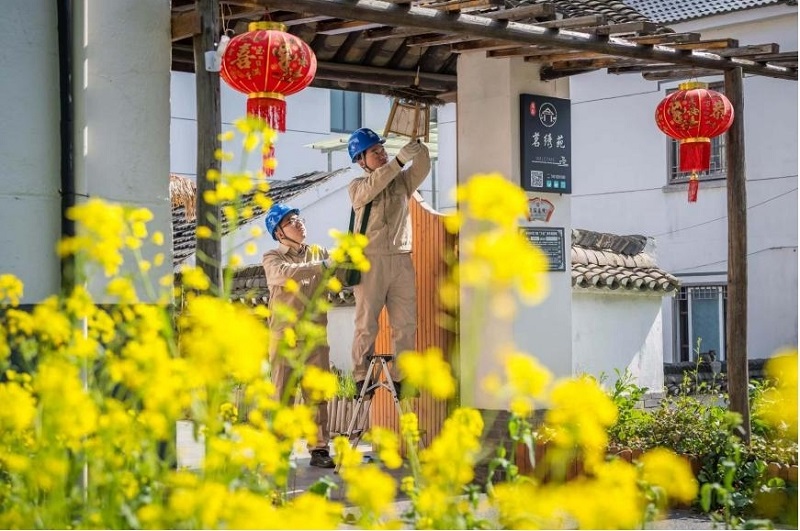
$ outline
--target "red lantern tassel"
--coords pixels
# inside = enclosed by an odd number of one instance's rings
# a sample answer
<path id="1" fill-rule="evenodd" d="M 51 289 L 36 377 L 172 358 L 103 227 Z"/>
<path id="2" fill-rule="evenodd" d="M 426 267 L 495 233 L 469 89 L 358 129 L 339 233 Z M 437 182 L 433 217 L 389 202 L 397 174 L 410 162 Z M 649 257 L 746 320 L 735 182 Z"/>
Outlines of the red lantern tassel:
<path id="1" fill-rule="evenodd" d="M 277 165 L 277 161 L 275 158 L 275 150 L 274 145 L 265 146 L 262 153 L 262 169 L 266 177 L 271 177 L 274 175 L 275 169 Z"/>
<path id="2" fill-rule="evenodd" d="M 707 171 L 710 166 L 710 162 L 711 146 L 710 139 L 693 138 L 682 140 L 680 144 L 680 171 L 684 172 L 693 171 Z"/>
<path id="3" fill-rule="evenodd" d="M 265 120 L 272 129 L 279 132 L 285 132 L 286 128 L 286 103 L 282 94 L 269 92 L 250 93 L 247 102 L 247 115 L 257 116 Z"/>
<path id="4" fill-rule="evenodd" d="M 697 173 L 693 172 L 691 176 L 689 181 L 688 192 L 688 202 L 693 203 L 697 201 L 698 192 L 699 188 L 699 181 Z"/>

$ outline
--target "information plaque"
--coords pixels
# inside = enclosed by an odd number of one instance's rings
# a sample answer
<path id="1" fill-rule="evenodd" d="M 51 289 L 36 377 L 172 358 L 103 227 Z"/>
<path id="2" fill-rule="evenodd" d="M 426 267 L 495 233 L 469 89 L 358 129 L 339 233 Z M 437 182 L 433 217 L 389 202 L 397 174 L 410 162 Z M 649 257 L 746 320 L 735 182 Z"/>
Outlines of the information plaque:
<path id="1" fill-rule="evenodd" d="M 527 94 L 520 94 L 520 150 L 521 164 L 520 185 L 525 190 L 567 194 L 571 193 L 571 102 L 567 99 Z"/>
<path id="2" fill-rule="evenodd" d="M 549 266 L 548 271 L 566 271 L 566 263 L 564 229 L 563 227 L 546 228 L 540 227 L 523 227 L 521 229 L 529 241 L 541 249 L 547 257 Z"/>

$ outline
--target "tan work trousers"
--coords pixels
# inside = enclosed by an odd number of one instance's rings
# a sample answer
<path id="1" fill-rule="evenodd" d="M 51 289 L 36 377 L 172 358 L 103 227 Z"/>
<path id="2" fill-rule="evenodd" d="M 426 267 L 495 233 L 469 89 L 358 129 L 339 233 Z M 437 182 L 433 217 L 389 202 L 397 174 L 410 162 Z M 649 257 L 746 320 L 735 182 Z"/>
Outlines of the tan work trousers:
<path id="1" fill-rule="evenodd" d="M 355 328 L 352 353 L 354 376 L 357 381 L 365 379 L 368 365 L 367 357 L 375 353 L 375 343 L 378 333 L 379 315 L 385 305 L 391 329 L 395 356 L 401 355 L 404 351 L 415 350 L 417 315 L 415 273 L 410 253 L 401 254 L 368 256 L 371 266 L 369 271 L 362 273 L 361 282 L 354 287 L 355 304 Z M 397 381 L 402 378 L 396 367 L 396 363 L 392 363 L 391 369 L 392 379 Z"/>
<path id="2" fill-rule="evenodd" d="M 282 398 L 291 377 L 292 369 L 283 357 L 277 355 L 277 343 L 279 334 L 273 334 L 273 342 L 270 348 L 271 380 L 277 389 L 278 397 Z M 328 422 L 328 402 L 322 402 L 317 405 L 315 417 L 315 422 L 317 426 L 317 441 L 315 446 L 308 444 L 308 450 L 321 449 L 327 449 L 330 441 L 330 436 Z M 310 366 L 312 365 L 326 371 L 330 371 L 329 352 L 329 345 L 323 345 L 313 350 L 304 365 Z M 307 396 L 303 396 L 304 400 L 308 404 Z M 302 349 L 301 345 L 298 345 L 298 350 Z M 302 394 L 302 386 L 300 389 Z M 290 400 L 290 404 L 294 401 Z"/>

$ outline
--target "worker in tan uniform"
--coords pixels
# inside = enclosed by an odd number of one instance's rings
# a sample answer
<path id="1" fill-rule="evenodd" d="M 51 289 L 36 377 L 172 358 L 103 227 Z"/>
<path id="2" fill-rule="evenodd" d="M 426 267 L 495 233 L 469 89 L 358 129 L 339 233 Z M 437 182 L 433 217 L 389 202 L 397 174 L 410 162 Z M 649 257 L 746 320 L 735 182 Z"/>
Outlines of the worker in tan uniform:
<path id="1" fill-rule="evenodd" d="M 286 321 L 280 319 L 280 312 L 275 310 L 280 306 L 289 307 L 300 318 L 306 313 L 308 300 L 313 296 L 324 276 L 324 272 L 331 264 L 328 252 L 324 247 L 306 245 L 306 227 L 298 209 L 279 203 L 272 206 L 268 212 L 265 221 L 267 231 L 279 244 L 278 248 L 264 253 L 262 260 L 269 290 L 270 325 L 271 337 L 269 351 L 272 381 L 276 387 L 279 397 L 283 398 L 287 386 L 296 386 L 297 381 L 292 378 L 293 369 L 285 358 L 279 354 L 279 347 L 283 338 L 283 331 L 290 326 Z M 328 414 L 327 401 L 317 404 L 315 422 L 318 428 L 316 445 L 309 448 L 311 456 L 310 465 L 322 468 L 334 468 L 335 464 L 330 456 L 328 448 L 330 436 L 328 426 Z M 323 343 L 314 348 L 304 363 L 329 371 L 329 347 L 325 336 Z M 327 325 L 327 313 L 321 312 L 311 317 L 314 323 L 326 329 Z M 291 278 L 299 287 L 299 293 L 286 290 L 286 284 Z M 297 352 L 302 348 L 298 345 Z"/>
<path id="2" fill-rule="evenodd" d="M 392 333 L 395 359 L 391 371 L 396 390 L 400 396 L 402 377 L 397 369 L 396 358 L 406 351 L 415 349 L 417 319 L 415 273 L 411 257 L 412 237 L 409 202 L 412 195 L 428 175 L 431 166 L 428 148 L 420 141 L 413 141 L 402 147 L 396 157 L 390 160 L 383 146 L 385 141 L 370 129 L 362 128 L 351 134 L 348 144 L 348 151 L 352 161 L 364 169 L 364 174 L 351 182 L 348 189 L 355 214 L 355 227 L 360 227 L 368 204 L 370 204 L 365 233 L 369 240 L 364 252 L 371 265 L 369 271 L 362 273 L 361 282 L 354 287 L 355 302 L 355 327 L 352 354 L 357 390 L 361 389 L 368 365 L 368 357 L 374 354 L 380 313 L 386 306 Z"/>

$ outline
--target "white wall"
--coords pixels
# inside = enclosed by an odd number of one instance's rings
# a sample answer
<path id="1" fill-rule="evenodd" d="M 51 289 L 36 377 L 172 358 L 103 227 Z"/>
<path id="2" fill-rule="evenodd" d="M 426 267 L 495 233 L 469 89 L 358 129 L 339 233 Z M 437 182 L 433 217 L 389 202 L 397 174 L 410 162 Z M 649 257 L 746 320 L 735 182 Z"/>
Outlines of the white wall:
<path id="1" fill-rule="evenodd" d="M 167 250 L 171 244 L 168 179 L 170 24 L 170 4 L 157 0 L 88 0 L 75 3 L 74 44 L 75 163 L 76 189 L 80 197 L 94 197 L 146 207 L 153 211 L 156 219 L 149 226 L 165 233 Z M 33 303 L 60 290 L 59 262 L 54 250 L 60 234 L 60 113 L 56 3 L 42 0 L 13 0 L 4 2 L 0 25 L 0 66 L 3 72 L 0 88 L 4 103 L 0 108 L 0 125 L 4 130 L 0 151 L 3 171 L 0 177 L 0 220 L 6 229 L 0 237 L 0 271 L 18 275 L 26 284 L 24 303 Z M 97 297 L 102 287 L 102 282 L 95 278 L 89 287 Z M 153 279 L 170 271 L 167 265 L 152 272 Z M 143 251 L 150 257 L 155 250 L 148 246 Z"/>
<path id="2" fill-rule="evenodd" d="M 333 307 L 328 313 L 328 325 L 327 330 L 330 349 L 330 362 L 341 370 L 352 371 L 353 367 L 351 356 L 354 330 L 354 320 L 355 306 Z"/>
<path id="3" fill-rule="evenodd" d="M 0 127 L 3 131 L 0 147 L 0 223 L 4 228 L 0 233 L 0 274 L 9 273 L 16 275 L 25 283 L 24 303 L 34 303 L 59 291 L 59 262 L 54 250 L 60 233 L 60 197 L 58 191 L 60 183 L 59 86 L 56 3 L 43 0 L 11 0 L 3 3 L 3 14 L 0 18 L 0 61 L 0 95 L 4 101 L 0 108 Z"/>
<path id="4" fill-rule="evenodd" d="M 78 194 L 150 209 L 155 217 L 148 225 L 151 232 L 160 231 L 165 235 L 165 246 L 158 248 L 146 243 L 142 250 L 143 257 L 150 258 L 157 252 L 167 252 L 171 247 L 171 211 L 169 193 L 169 76 L 171 59 L 170 6 L 161 0 L 141 0 L 135 3 L 124 0 L 90 0 L 75 3 L 75 74 L 76 186 Z M 104 278 L 95 277 L 90 280 L 90 287 L 97 300 L 103 301 Z M 166 260 L 162 266 L 153 268 L 149 274 L 153 282 L 172 271 L 170 260 Z M 135 272 L 136 260 L 126 262 L 123 271 Z M 140 298 L 146 298 L 146 291 L 139 289 Z"/>
<path id="5" fill-rule="evenodd" d="M 522 58 L 502 59 L 487 59 L 482 52 L 460 54 L 458 65 L 459 74 L 458 117 L 458 183 L 466 183 L 475 173 L 498 172 L 515 184 L 520 183 L 519 94 L 526 93 L 548 95 L 563 98 L 569 97 L 568 81 L 562 80 L 547 83 L 539 81 L 538 65 L 524 62 Z M 506 341 L 512 340 L 516 347 L 536 357 L 557 376 L 569 376 L 572 372 L 571 275 L 568 267 L 566 272 L 549 272 L 550 295 L 543 303 L 533 307 L 521 305 L 511 321 L 492 316 L 476 291 L 462 288 L 460 337 L 462 405 L 495 410 L 506 406 L 481 391 L 480 381 L 484 375 L 502 372 L 502 363 L 496 354 Z M 563 227 L 565 235 L 571 234 L 571 200 L 568 195 L 537 193 L 551 201 L 556 208 L 549 225 L 553 227 Z M 468 237 L 469 228 L 465 227 L 461 237 Z M 476 311 L 482 315 L 473 322 Z M 531 227 L 544 223 L 526 223 Z"/>
<path id="6" fill-rule="evenodd" d="M 274 179 L 286 179 L 312 171 L 325 171 L 329 169 L 328 155 L 305 145 L 330 138 L 330 97 L 327 89 L 307 88 L 287 98 L 287 131 L 279 135 L 275 146 L 278 165 L 274 175 Z M 196 94 L 194 73 L 171 72 L 172 107 L 171 112 L 171 172 L 187 176 L 196 177 Z M 234 121 L 246 115 L 246 96 L 220 81 L 221 99 L 222 131 L 232 130 Z M 364 126 L 382 130 L 389 111 L 390 100 L 384 97 L 364 94 L 362 113 Z M 247 169 L 256 172 L 260 169 L 260 157 L 252 156 L 246 161 L 242 161 L 240 146 L 226 143 L 225 149 L 232 152 L 236 157 L 234 161 L 225 163 L 222 169 L 232 171 Z M 337 169 L 352 166 L 345 150 L 331 153 L 330 169 Z"/>
<path id="7" fill-rule="evenodd" d="M 571 77 L 574 145 L 573 226 L 618 234 L 642 234 L 657 238 L 659 266 L 679 277 L 687 285 L 724 281 L 727 276 L 727 232 L 726 187 L 724 181 L 701 184 L 697 204 L 686 203 L 686 185 L 667 186 L 667 139 L 656 127 L 652 116 L 658 103 L 677 82 L 647 82 L 637 75 L 610 75 L 602 71 Z M 777 345 L 797 343 L 797 232 L 798 101 L 797 82 L 746 75 L 744 106 L 748 209 L 748 357 L 768 357 Z M 702 30 L 703 38 L 738 37 L 740 46 L 776 41 L 784 52 L 797 50 L 797 7 L 774 9 L 758 9 L 671 26 L 677 31 L 693 31 L 718 23 L 719 30 Z M 673 360 L 673 337 L 672 298 L 666 298 L 661 305 L 664 310 L 664 354 L 667 361 Z M 764 21 L 747 22 L 765 13 L 782 16 Z M 700 81 L 722 80 L 721 75 Z"/>
<path id="8" fill-rule="evenodd" d="M 617 380 L 616 368 L 623 374 L 627 368 L 639 386 L 646 387 L 653 391 L 660 391 L 663 385 L 661 298 L 656 294 L 648 295 L 593 291 L 578 289 L 573 291 L 572 307 L 573 374 L 587 373 L 599 377 L 604 374 L 610 384 Z"/>

